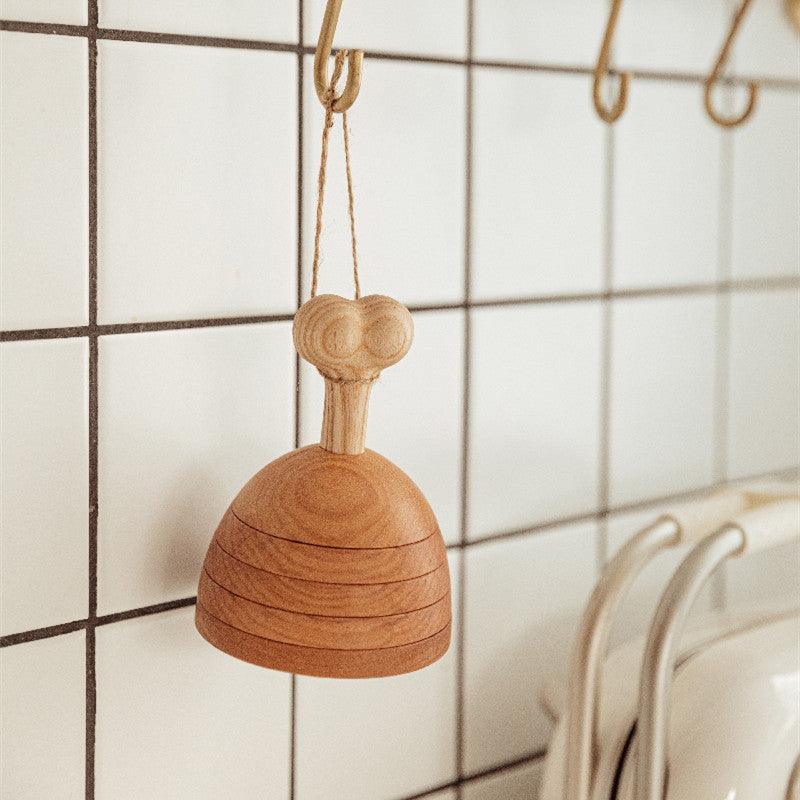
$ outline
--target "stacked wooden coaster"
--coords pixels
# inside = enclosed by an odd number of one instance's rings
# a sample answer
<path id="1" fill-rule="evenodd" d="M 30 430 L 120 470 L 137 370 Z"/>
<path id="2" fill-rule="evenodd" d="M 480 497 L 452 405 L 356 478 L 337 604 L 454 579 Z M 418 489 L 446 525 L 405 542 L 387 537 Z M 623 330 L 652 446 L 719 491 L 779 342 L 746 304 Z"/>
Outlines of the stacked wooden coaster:
<path id="1" fill-rule="evenodd" d="M 297 673 L 330 677 L 377 677 L 414 671 L 440 658 L 449 647 L 451 622 L 450 583 L 445 546 L 432 510 L 415 483 L 394 464 L 364 446 L 369 393 L 381 370 L 405 356 L 413 338 L 413 321 L 406 307 L 388 297 L 374 295 L 354 301 L 322 294 L 305 303 L 296 314 L 292 333 L 298 354 L 316 366 L 326 381 L 321 444 L 298 449 L 268 464 L 245 485 L 226 512 L 212 540 L 199 584 L 195 624 L 210 643 L 231 655 L 259 665 Z"/>
<path id="2" fill-rule="evenodd" d="M 391 462 L 369 449 L 358 455 L 336 454 L 315 445 L 291 452 L 265 467 L 245 485 L 222 519 L 209 548 L 199 586 L 196 619 L 201 634 L 216 647 L 240 659 L 273 669 L 329 677 L 376 677 L 413 671 L 436 661 L 449 647 L 451 610 L 449 573 L 444 543 L 431 508 L 414 482 Z"/>

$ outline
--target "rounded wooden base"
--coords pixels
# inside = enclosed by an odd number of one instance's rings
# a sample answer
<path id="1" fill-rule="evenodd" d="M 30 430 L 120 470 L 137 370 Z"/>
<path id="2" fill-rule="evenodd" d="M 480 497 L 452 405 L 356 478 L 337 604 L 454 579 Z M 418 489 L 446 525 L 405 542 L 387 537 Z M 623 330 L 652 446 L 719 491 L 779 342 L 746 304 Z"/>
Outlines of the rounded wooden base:
<path id="1" fill-rule="evenodd" d="M 450 625 L 427 639 L 406 645 L 379 649 L 341 650 L 305 647 L 267 639 L 241 631 L 217 619 L 198 604 L 196 611 L 196 626 L 205 639 L 220 650 L 241 660 L 260 666 L 282 671 L 320 677 L 343 678 L 364 678 L 392 676 L 415 671 L 433 663 L 447 652 L 450 642 Z"/>
<path id="2" fill-rule="evenodd" d="M 233 656 L 261 666 L 308 675 L 344 678 L 378 677 L 409 672 L 424 667 L 441 657 L 449 646 L 451 621 L 450 585 L 446 549 L 433 513 L 417 487 L 396 467 L 372 451 L 357 455 L 332 454 L 316 445 L 295 451 L 265 467 L 244 487 L 222 519 L 209 548 L 199 584 L 196 617 L 197 629 L 210 643 Z"/>

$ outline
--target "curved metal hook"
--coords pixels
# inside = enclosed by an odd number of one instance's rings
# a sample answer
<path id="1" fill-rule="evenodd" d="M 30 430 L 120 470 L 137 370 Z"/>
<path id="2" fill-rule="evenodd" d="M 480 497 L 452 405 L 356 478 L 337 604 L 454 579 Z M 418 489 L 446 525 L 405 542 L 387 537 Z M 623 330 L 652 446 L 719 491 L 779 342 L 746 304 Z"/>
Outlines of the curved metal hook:
<path id="1" fill-rule="evenodd" d="M 321 102 L 325 105 L 326 94 L 329 88 L 328 73 L 328 61 L 332 53 L 333 41 L 341 7 L 343 0 L 328 0 L 325 11 L 314 58 L 314 75 L 316 92 Z M 332 109 L 336 112 L 345 112 L 353 105 L 360 91 L 364 54 L 362 50 L 351 50 L 348 59 L 348 68 L 345 87 L 342 92 L 334 101 Z"/>
<path id="2" fill-rule="evenodd" d="M 785 7 L 786 13 L 792 25 L 800 32 L 800 0 L 785 0 Z"/>
<path id="3" fill-rule="evenodd" d="M 722 74 L 730 53 L 733 42 L 752 0 L 744 0 L 734 15 L 730 30 L 711 73 L 704 83 L 704 103 L 707 114 L 714 122 L 723 127 L 736 127 L 748 119 L 754 111 L 760 87 L 753 80 L 748 83 L 749 96 L 745 109 L 738 115 L 730 117 L 724 116 L 715 110 L 713 100 L 713 91 Z"/>
<path id="4" fill-rule="evenodd" d="M 613 0 L 598 60 L 594 71 L 593 90 L 593 100 L 596 111 L 602 120 L 609 124 L 615 122 L 622 114 L 626 107 L 631 76 L 630 72 L 622 72 L 619 76 L 619 92 L 616 100 L 610 108 L 605 105 L 603 94 L 603 80 L 609 70 L 610 53 L 621 7 L 623 0 Z"/>

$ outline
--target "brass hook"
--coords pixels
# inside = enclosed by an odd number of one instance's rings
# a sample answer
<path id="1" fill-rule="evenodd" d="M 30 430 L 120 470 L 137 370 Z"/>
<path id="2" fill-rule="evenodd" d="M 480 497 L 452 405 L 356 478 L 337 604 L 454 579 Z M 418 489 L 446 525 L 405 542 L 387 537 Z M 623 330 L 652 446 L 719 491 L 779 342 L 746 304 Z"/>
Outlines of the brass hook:
<path id="1" fill-rule="evenodd" d="M 609 124 L 615 122 L 622 114 L 626 106 L 631 77 L 631 73 L 626 71 L 619 74 L 619 91 L 616 101 L 609 109 L 605 104 L 603 94 L 603 80 L 609 70 L 610 53 L 621 7 L 623 0 L 613 0 L 598 60 L 594 71 L 593 90 L 593 100 L 596 111 L 602 120 Z"/>
<path id="2" fill-rule="evenodd" d="M 730 30 L 711 73 L 704 83 L 704 102 L 705 108 L 710 118 L 719 125 L 723 127 L 735 127 L 747 120 L 754 110 L 758 96 L 759 88 L 758 84 L 753 81 L 748 82 L 749 95 L 746 107 L 742 113 L 733 117 L 725 117 L 717 112 L 713 104 L 713 91 L 722 74 L 729 55 L 735 37 L 752 0 L 743 0 L 741 4 L 734 15 Z"/>
<path id="3" fill-rule="evenodd" d="M 795 28 L 800 32 L 800 0 L 785 0 L 785 7 L 786 13 L 790 21 Z"/>
<path id="4" fill-rule="evenodd" d="M 328 0 L 323 19 L 314 58 L 314 75 L 316 92 L 321 102 L 326 103 L 326 94 L 329 90 L 328 75 L 328 61 L 332 53 L 333 41 L 341 7 L 343 0 Z M 345 87 L 342 92 L 334 101 L 332 107 L 335 112 L 345 112 L 352 106 L 360 91 L 363 61 L 364 54 L 362 50 L 350 50 L 348 60 L 348 69 Z"/>

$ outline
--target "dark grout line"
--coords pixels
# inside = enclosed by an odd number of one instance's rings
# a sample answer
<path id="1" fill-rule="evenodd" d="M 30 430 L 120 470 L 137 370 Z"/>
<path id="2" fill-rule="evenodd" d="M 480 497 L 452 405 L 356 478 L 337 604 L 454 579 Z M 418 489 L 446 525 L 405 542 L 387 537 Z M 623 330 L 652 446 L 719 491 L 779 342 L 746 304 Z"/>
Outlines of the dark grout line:
<path id="1" fill-rule="evenodd" d="M 613 301 L 610 297 L 603 301 L 601 311 L 600 356 L 600 397 L 599 420 L 600 434 L 598 448 L 598 501 L 600 509 L 608 507 L 610 490 L 611 422 L 612 365 L 613 349 Z M 604 216 L 603 265 L 602 284 L 604 293 L 610 294 L 613 288 L 614 262 L 614 175 L 615 139 L 613 125 L 607 125 L 605 134 L 604 185 Z M 607 527 L 604 520 L 600 520 L 597 533 L 596 554 L 596 573 L 599 577 L 607 557 Z"/>
<path id="2" fill-rule="evenodd" d="M 97 313 L 97 294 L 96 203 L 90 198 L 96 198 L 96 146 L 90 145 L 89 171 L 90 190 L 89 305 L 88 397 L 89 475 L 89 591 L 88 599 L 90 617 L 96 616 L 97 600 L 97 532 L 98 510 L 98 365 L 99 361 L 98 338 L 92 331 Z M 90 85 L 94 83 L 96 74 L 95 69 L 90 67 Z M 94 128 L 95 120 L 91 119 L 90 129 Z M 90 57 L 90 66 L 96 62 Z M 90 144 L 96 140 L 90 136 Z M 95 117 L 91 111 L 90 116 Z"/>
<path id="3" fill-rule="evenodd" d="M 96 326 L 98 311 L 97 278 L 98 250 L 98 230 L 97 226 L 98 208 L 97 178 L 98 170 L 97 107 L 97 42 L 93 35 L 88 38 L 88 204 L 88 318 L 90 327 Z"/>
<path id="4" fill-rule="evenodd" d="M 542 760 L 546 757 L 546 750 L 537 750 L 503 763 L 478 771 L 469 774 L 458 780 L 447 782 L 413 795 L 404 797 L 403 800 L 424 800 L 449 789 L 460 789 L 465 785 L 474 781 L 502 774 Z"/>
<path id="5" fill-rule="evenodd" d="M 627 503 L 614 505 L 561 518 L 548 520 L 527 526 L 497 532 L 472 539 L 464 544 L 460 543 L 448 545 L 448 550 L 468 548 L 510 539 L 550 532 L 562 527 L 594 520 L 601 521 L 613 515 L 631 513 L 669 502 L 681 502 L 697 498 L 727 483 L 733 484 L 744 483 L 766 479 L 782 479 L 800 475 L 800 463 L 799 465 L 750 475 L 730 481 L 715 482 L 709 485 L 679 492 L 645 498 Z"/>
<path id="6" fill-rule="evenodd" d="M 410 796 L 404 797 L 403 800 L 426 800 L 450 789 L 458 789 L 461 785 L 459 781 L 452 781 L 446 783 L 440 784 L 435 787 Z"/>
<path id="7" fill-rule="evenodd" d="M 196 603 L 196 596 L 185 598 L 108 614 L 20 632 L 7 635 L 0 637 L 0 648 L 31 642 L 81 630 L 139 618 L 191 606 Z"/>
<path id="8" fill-rule="evenodd" d="M 458 800 L 462 797 L 460 782 L 464 774 L 465 722 L 465 692 L 466 585 L 467 577 L 465 545 L 468 537 L 469 513 L 469 464 L 472 355 L 471 351 L 472 323 L 470 307 L 472 294 L 472 237 L 474 132 L 474 73 L 470 65 L 474 51 L 475 0 L 465 0 L 467 24 L 465 92 L 464 207 L 464 241 L 463 250 L 464 264 L 463 287 L 464 308 L 463 319 L 463 350 L 461 452 L 460 541 L 461 550 L 458 560 L 458 571 L 456 671 L 455 771 L 457 780 L 456 793 Z"/>
<path id="9" fill-rule="evenodd" d="M 85 663 L 86 700 L 85 713 L 85 796 L 86 800 L 93 800 L 95 793 L 95 756 L 97 700 L 96 685 L 96 638 L 94 625 L 87 625 L 85 634 L 86 638 Z"/>
<path id="10" fill-rule="evenodd" d="M 92 335 L 89 339 L 89 394 L 88 398 L 89 476 L 88 584 L 88 614 L 86 632 L 86 710 L 85 715 L 86 737 L 86 765 L 85 786 L 86 800 L 91 800 L 94 796 L 95 741 L 97 693 L 96 688 L 96 646 L 95 627 L 97 620 L 98 531 L 98 359 L 98 338 Z"/>
<path id="11" fill-rule="evenodd" d="M 118 612 L 108 614 L 97 617 L 95 624 L 98 626 L 102 626 L 139 618 L 174 610 L 193 606 L 196 602 L 196 596 L 193 596 L 171 601 L 167 601 L 134 609 Z"/>
<path id="12" fill-rule="evenodd" d="M 96 332 L 98 309 L 98 273 L 97 180 L 98 174 L 97 105 L 97 49 L 98 0 L 87 0 L 88 98 L 88 317 L 89 324 L 88 355 L 88 492 L 88 607 L 85 650 L 85 799 L 92 800 L 95 796 L 96 718 L 97 704 L 96 657 L 97 587 L 98 573 L 98 509 L 99 395 L 98 386 L 99 344 Z"/>
<path id="13" fill-rule="evenodd" d="M 227 49 L 241 49 L 278 52 L 297 53 L 303 50 L 295 43 L 267 41 L 261 40 L 172 33 L 155 32 L 134 30 L 100 28 L 98 32 L 98 38 L 102 40 L 207 47 Z"/>
<path id="14" fill-rule="evenodd" d="M 5 635 L 0 638 L 0 648 L 8 647 L 49 638 L 85 629 L 88 622 L 84 619 L 59 624 Z"/>
<path id="15" fill-rule="evenodd" d="M 314 53 L 314 47 L 287 42 L 121 29 L 98 28 L 96 38 L 102 40 L 265 51 L 295 53 L 309 55 Z M 365 49 L 366 58 L 376 60 L 524 71 L 556 74 L 593 75 L 593 65 L 548 64 L 516 60 L 463 58 Z M 89 36 L 89 26 L 6 20 L 0 20 L 0 30 L 85 37 Z M 673 72 L 653 70 L 631 70 L 634 80 L 702 84 L 706 79 L 706 74 L 685 72 Z M 776 76 L 738 75 L 722 79 L 723 83 L 743 86 L 753 79 L 768 89 L 791 91 L 800 90 L 800 80 Z M 611 74 L 619 74 L 619 68 L 610 70 Z"/>
<path id="16" fill-rule="evenodd" d="M 577 65 L 498 59 L 480 59 L 473 62 L 476 67 L 491 69 L 559 74 L 592 76 L 594 72 L 594 65 Z M 622 67 L 609 68 L 609 76 L 619 76 L 622 71 L 630 72 L 632 80 L 700 84 L 704 84 L 707 78 L 706 74 L 677 71 L 673 72 L 658 70 L 636 69 L 626 69 Z M 763 88 L 792 91 L 800 90 L 800 80 L 775 76 L 736 75 L 721 78 L 719 83 L 737 86 L 747 85 L 751 80 L 756 80 Z"/>
<path id="17" fill-rule="evenodd" d="M 130 323 L 120 323 L 97 325 L 97 335 L 111 335 L 137 333 L 216 327 L 224 327 L 291 321 L 294 313 L 284 313 L 282 314 L 274 314 L 230 317 L 208 318 Z"/>
<path id="18" fill-rule="evenodd" d="M 282 314 L 176 320 L 129 323 L 117 323 L 42 329 L 23 329 L 0 332 L 0 341 L 23 341 L 94 336 L 133 334 L 166 331 L 191 330 L 204 328 L 227 327 L 291 321 L 294 313 Z"/>
<path id="19" fill-rule="evenodd" d="M 455 730 L 455 769 L 456 777 L 460 780 L 463 774 L 464 764 L 465 720 L 465 663 L 466 655 L 465 651 L 466 587 L 466 550 L 463 542 L 458 559 L 458 585 L 457 598 L 458 614 L 455 621 L 457 630 L 456 657 L 456 707 Z"/>
<path id="20" fill-rule="evenodd" d="M 729 470 L 728 459 L 728 447 L 729 427 L 728 414 L 730 383 L 730 353 L 731 297 L 728 291 L 721 289 L 717 293 L 715 315 L 714 413 L 713 430 L 715 478 L 722 483 L 727 479 Z M 734 138 L 728 130 L 722 129 L 720 133 L 720 154 L 718 195 L 719 199 L 719 214 L 717 279 L 721 284 L 730 281 L 732 268 L 733 222 Z M 715 572 L 711 582 L 712 604 L 715 609 L 723 610 L 727 603 L 726 567 Z M 729 90 L 724 93 L 729 106 L 733 104 L 733 92 Z"/>
<path id="21" fill-rule="evenodd" d="M 495 776 L 515 769 L 545 758 L 547 753 L 546 749 L 542 749 L 533 751 L 509 761 L 502 763 L 492 767 L 469 773 L 462 778 L 463 782 L 470 782 L 476 780 Z"/>
<path id="22" fill-rule="evenodd" d="M 55 328 L 23 329 L 0 331 L 0 342 L 46 340 L 68 338 L 77 338 L 89 336 L 89 325 L 74 326 Z"/>
<path id="23" fill-rule="evenodd" d="M 12 20 L 0 20 L 0 30 L 4 31 L 80 37 L 89 37 L 89 26 L 54 23 L 35 22 Z"/>
<path id="24" fill-rule="evenodd" d="M 800 289 L 800 276 L 775 276 L 765 278 L 728 280 L 718 282 L 664 286 L 624 288 L 598 292 L 525 296 L 479 300 L 455 301 L 450 303 L 409 305 L 410 312 L 415 313 L 538 305 L 548 305 L 587 302 L 712 294 L 723 292 L 764 292 Z M 127 323 L 118 323 L 34 329 L 20 329 L 0 331 L 0 342 L 44 340 L 93 336 L 118 335 L 272 323 L 292 321 L 293 313 Z"/>
<path id="25" fill-rule="evenodd" d="M 296 212 L 297 226 L 296 255 L 296 307 L 299 308 L 303 301 L 303 287 L 304 203 L 304 162 L 305 128 L 306 123 L 304 109 L 305 58 L 299 54 L 297 60 L 297 119 L 298 123 L 296 143 L 297 151 L 297 170 L 296 174 L 297 204 Z M 299 10 L 299 28 L 301 38 L 303 34 L 303 0 L 298 0 Z"/>
<path id="26" fill-rule="evenodd" d="M 774 276 L 762 278 L 742 279 L 726 279 L 716 284 L 717 291 L 729 292 L 764 291 L 771 291 L 787 289 L 796 289 L 800 288 L 800 277 L 787 275 L 785 276 Z"/>
<path id="27" fill-rule="evenodd" d="M 748 76 L 736 75 L 720 79 L 719 83 L 724 85 L 744 87 L 752 81 L 759 83 L 762 88 L 781 91 L 800 91 L 800 80 L 785 78 L 777 76 Z M 681 83 L 704 84 L 707 78 L 706 74 L 688 73 L 673 73 L 661 71 L 635 70 L 632 73 L 634 80 L 647 80 L 657 82 L 676 82 Z"/>
<path id="28" fill-rule="evenodd" d="M 429 54 L 402 53 L 393 51 L 365 50 L 365 59 L 381 61 L 389 61 L 421 64 L 450 66 L 463 68 L 475 65 L 467 59 L 453 56 L 448 56 Z M 309 48 L 310 55 L 314 53 L 314 48 Z"/>
<path id="29" fill-rule="evenodd" d="M 297 81 L 296 88 L 297 93 L 296 184 L 296 308 L 300 307 L 303 301 L 303 221 L 304 187 L 303 183 L 305 130 L 304 105 L 305 60 L 302 50 L 304 35 L 304 0 L 297 0 L 298 21 Z M 292 673 L 290 681 L 289 773 L 289 800 L 295 800 L 297 792 L 297 705 L 299 685 L 297 675 Z M 294 359 L 295 381 L 294 410 L 294 447 L 299 448 L 301 439 L 302 381 L 300 354 L 295 353 Z"/>
<path id="30" fill-rule="evenodd" d="M 720 202 L 719 215 L 717 278 L 719 287 L 717 297 L 715 388 L 715 473 L 717 480 L 724 481 L 728 474 L 727 444 L 728 432 L 729 357 L 730 319 L 730 293 L 723 288 L 730 283 L 732 267 L 733 207 L 732 203 L 734 156 L 734 137 L 723 129 L 720 133 L 721 141 L 719 193 Z"/>
<path id="31" fill-rule="evenodd" d="M 448 550 L 461 549 L 468 549 L 482 545 L 510 539 L 519 538 L 552 531 L 561 527 L 599 519 L 610 513 L 606 510 L 592 510 L 556 519 L 552 519 L 516 528 L 504 530 L 476 537 L 466 542 L 448 545 Z"/>
<path id="32" fill-rule="evenodd" d="M 289 741 L 289 793 L 288 800 L 295 800 L 296 796 L 297 772 L 297 697 L 298 683 L 296 674 L 291 674 L 290 679 L 290 718 Z"/>

